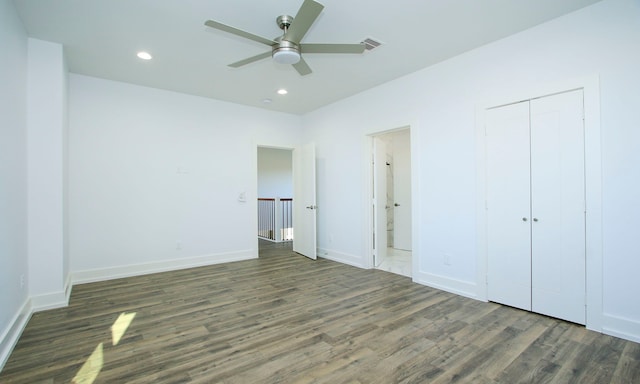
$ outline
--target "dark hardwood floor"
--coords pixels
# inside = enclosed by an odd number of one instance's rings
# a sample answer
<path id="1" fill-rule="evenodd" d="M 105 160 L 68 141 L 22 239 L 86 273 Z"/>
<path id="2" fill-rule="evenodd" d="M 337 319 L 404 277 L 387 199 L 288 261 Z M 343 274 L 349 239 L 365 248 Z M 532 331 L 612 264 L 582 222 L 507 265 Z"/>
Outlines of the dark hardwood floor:
<path id="1" fill-rule="evenodd" d="M 69 307 L 34 314 L 0 375 L 0 383 L 392 383 L 640 383 L 640 344 L 588 331 L 581 326 L 499 305 L 475 301 L 413 283 L 408 278 L 377 270 L 364 270 L 322 259 L 313 261 L 293 253 L 287 244 L 262 244 L 259 259 L 74 286 Z"/>

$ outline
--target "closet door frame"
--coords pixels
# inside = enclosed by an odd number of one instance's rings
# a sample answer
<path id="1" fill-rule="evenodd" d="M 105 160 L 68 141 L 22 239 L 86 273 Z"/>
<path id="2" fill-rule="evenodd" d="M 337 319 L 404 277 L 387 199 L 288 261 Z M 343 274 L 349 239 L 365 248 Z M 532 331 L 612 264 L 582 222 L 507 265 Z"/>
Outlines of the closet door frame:
<path id="1" fill-rule="evenodd" d="M 497 91 L 494 98 L 476 103 L 476 168 L 477 198 L 476 204 L 477 232 L 477 291 L 476 296 L 479 300 L 488 301 L 487 268 L 488 263 L 487 224 L 487 199 L 485 130 L 486 110 L 491 108 L 579 89 L 583 89 L 584 101 L 585 179 L 586 221 L 586 328 L 603 332 L 602 277 L 603 268 L 602 251 L 602 186 L 601 177 L 602 171 L 600 121 L 600 102 L 599 77 L 595 75 L 587 77 L 567 80 L 550 84 L 538 85 L 531 84 L 527 89 Z"/>

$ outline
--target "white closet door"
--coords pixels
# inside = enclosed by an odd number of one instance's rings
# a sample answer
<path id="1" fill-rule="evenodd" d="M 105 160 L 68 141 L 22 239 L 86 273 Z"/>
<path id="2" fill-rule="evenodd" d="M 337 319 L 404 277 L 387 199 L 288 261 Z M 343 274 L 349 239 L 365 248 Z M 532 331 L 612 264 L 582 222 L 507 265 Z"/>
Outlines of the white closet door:
<path id="1" fill-rule="evenodd" d="M 579 90 L 531 100 L 531 162 L 532 262 L 532 311 L 585 325 L 585 195 L 583 93 Z"/>
<path id="2" fill-rule="evenodd" d="M 486 124 L 487 190 L 488 266 L 488 299 L 496 302 L 531 311 L 531 266 L 530 181 L 529 102 L 522 102 L 488 110 Z"/>

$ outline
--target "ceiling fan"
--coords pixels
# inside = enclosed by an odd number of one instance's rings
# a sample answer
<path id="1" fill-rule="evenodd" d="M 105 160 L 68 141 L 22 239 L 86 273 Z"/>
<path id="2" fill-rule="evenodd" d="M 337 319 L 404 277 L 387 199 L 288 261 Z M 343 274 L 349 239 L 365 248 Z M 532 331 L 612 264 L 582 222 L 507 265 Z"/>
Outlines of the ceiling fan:
<path id="1" fill-rule="evenodd" d="M 313 0 L 305 0 L 295 17 L 284 15 L 277 17 L 276 22 L 283 31 L 283 35 L 274 39 L 269 39 L 211 20 L 205 22 L 206 26 L 220 30 L 264 44 L 271 47 L 271 50 L 228 65 L 237 68 L 271 56 L 277 63 L 293 65 L 299 74 L 304 76 L 313 72 L 301 55 L 315 53 L 327 53 L 354 54 L 363 53 L 365 49 L 365 43 L 351 44 L 300 43 L 304 36 L 320 14 L 325 6 Z"/>

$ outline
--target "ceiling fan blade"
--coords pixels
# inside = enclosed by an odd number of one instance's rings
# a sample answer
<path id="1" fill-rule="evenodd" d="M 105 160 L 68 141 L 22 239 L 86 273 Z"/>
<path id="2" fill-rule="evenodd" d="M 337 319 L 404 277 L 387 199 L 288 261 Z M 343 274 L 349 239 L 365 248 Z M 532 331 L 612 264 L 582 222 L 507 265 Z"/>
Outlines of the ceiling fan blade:
<path id="1" fill-rule="evenodd" d="M 310 44 L 301 44 L 301 53 L 328 53 L 351 54 L 362 54 L 365 50 L 365 43 L 355 44 L 321 44 L 312 43 Z"/>
<path id="2" fill-rule="evenodd" d="M 311 69 L 303 58 L 300 58 L 300 61 L 292 65 L 297 71 L 300 75 L 304 76 L 309 74 L 313 72 L 312 71 Z"/>
<path id="3" fill-rule="evenodd" d="M 251 63 L 257 61 L 270 57 L 272 55 L 271 51 L 269 51 L 264 53 L 250 57 L 246 59 L 227 65 L 230 67 L 237 68 Z"/>
<path id="4" fill-rule="evenodd" d="M 236 35 L 242 37 L 264 44 L 270 46 L 276 44 L 276 41 L 272 40 L 256 35 L 250 33 L 227 25 L 211 20 L 207 20 L 205 23 L 206 26 Z"/>
<path id="5" fill-rule="evenodd" d="M 323 5 L 313 0 L 305 0 L 287 31 L 285 34 L 283 39 L 289 41 L 299 44 L 300 42 L 322 11 L 324 7 Z"/>

